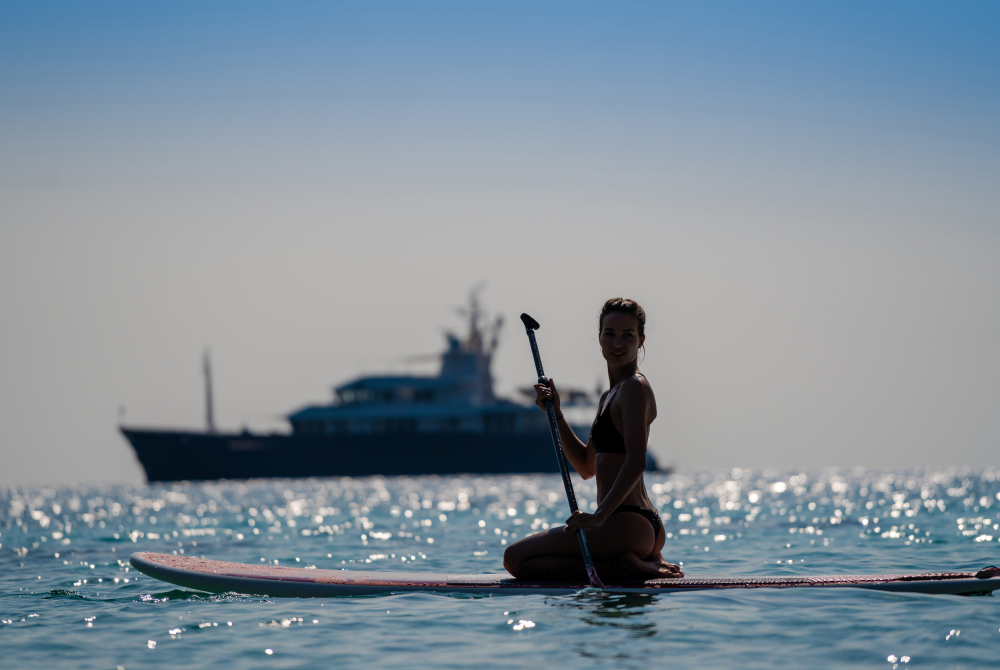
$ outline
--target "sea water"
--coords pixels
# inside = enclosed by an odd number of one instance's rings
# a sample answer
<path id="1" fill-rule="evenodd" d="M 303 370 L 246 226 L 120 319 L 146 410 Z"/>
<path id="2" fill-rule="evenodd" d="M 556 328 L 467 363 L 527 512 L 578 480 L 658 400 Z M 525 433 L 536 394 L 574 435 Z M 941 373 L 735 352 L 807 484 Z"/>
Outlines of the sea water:
<path id="1" fill-rule="evenodd" d="M 559 477 L 538 475 L 286 480 L 77 487 L 0 487 L 0 668 L 136 668 L 221 667 L 259 668 L 682 667 L 714 668 L 833 667 L 903 668 L 1000 666 L 1000 601 L 995 597 L 895 594 L 852 589 L 735 590 L 653 595 L 580 594 L 478 597 L 421 594 L 313 599 L 279 599 L 241 594 L 209 595 L 177 587 L 137 573 L 127 562 L 132 551 L 149 551 L 280 566 L 461 573 L 502 571 L 503 548 L 517 539 L 562 523 L 569 513 Z M 665 556 L 691 575 L 774 574 L 833 574 L 975 570 L 1000 562 L 1000 470 L 792 471 L 735 470 L 646 476 L 647 487 L 665 522 Z M 583 508 L 594 509 L 594 484 L 575 479 Z"/>

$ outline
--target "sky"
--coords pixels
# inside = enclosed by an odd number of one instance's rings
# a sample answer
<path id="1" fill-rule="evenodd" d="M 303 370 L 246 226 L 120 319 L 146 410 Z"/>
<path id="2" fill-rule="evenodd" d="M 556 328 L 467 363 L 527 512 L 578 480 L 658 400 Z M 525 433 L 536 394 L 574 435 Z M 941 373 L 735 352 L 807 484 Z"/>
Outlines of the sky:
<path id="1" fill-rule="evenodd" d="M 7 2 L 0 12 L 0 484 L 135 481 L 143 473 L 117 427 L 122 415 L 129 426 L 202 427 L 201 351 L 212 348 L 217 422 L 225 429 L 284 430 L 284 415 L 308 403 L 330 401 L 332 386 L 359 374 L 401 369 L 404 356 L 441 351 L 444 331 L 464 328 L 455 310 L 481 282 L 485 307 L 507 319 L 494 367 L 500 392 L 510 395 L 533 380 L 530 353 L 516 318 L 524 310 L 540 321 L 539 342 L 548 373 L 559 382 L 591 388 L 606 374 L 598 347 L 596 316 L 605 298 L 621 295 L 639 300 L 649 314 L 644 370 L 654 389 L 659 413 L 649 441 L 656 458 L 680 469 L 942 466 L 996 466 L 1000 423 L 1000 6 L 992 2 L 182 2 Z"/>

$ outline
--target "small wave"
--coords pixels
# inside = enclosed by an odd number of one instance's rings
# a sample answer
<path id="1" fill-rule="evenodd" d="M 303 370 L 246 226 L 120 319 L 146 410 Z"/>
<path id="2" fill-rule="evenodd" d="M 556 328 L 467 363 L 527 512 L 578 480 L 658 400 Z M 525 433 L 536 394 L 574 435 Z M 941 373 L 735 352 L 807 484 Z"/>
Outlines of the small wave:
<path id="1" fill-rule="evenodd" d="M 64 589 L 53 589 L 43 598 L 46 599 L 61 598 L 79 600 L 87 600 L 87 598 L 78 592 Z"/>

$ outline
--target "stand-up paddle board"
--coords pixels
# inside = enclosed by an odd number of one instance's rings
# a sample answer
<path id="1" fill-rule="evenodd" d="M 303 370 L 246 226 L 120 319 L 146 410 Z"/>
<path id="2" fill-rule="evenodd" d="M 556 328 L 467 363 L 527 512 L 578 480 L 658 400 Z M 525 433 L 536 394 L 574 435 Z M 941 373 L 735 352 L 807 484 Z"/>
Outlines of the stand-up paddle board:
<path id="1" fill-rule="evenodd" d="M 539 582 L 514 579 L 510 574 L 454 574 L 364 571 L 297 568 L 239 563 L 137 551 L 130 556 L 130 564 L 144 574 L 180 586 L 213 593 L 233 592 L 281 597 L 317 597 L 374 595 L 409 592 L 424 592 L 473 595 L 570 594 L 588 588 L 588 583 Z M 788 588 L 795 587 L 845 587 L 897 592 L 968 595 L 989 593 L 1000 588 L 1000 568 L 990 566 L 978 572 L 953 572 L 914 574 L 800 576 L 709 576 L 606 583 L 607 591 L 651 594 L 714 589 Z"/>

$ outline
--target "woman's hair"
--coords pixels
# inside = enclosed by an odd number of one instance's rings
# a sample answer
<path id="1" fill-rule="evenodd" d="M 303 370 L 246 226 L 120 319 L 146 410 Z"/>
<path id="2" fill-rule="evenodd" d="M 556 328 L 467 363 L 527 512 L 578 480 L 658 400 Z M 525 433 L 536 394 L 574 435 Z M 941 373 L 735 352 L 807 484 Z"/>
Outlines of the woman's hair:
<path id="1" fill-rule="evenodd" d="M 644 336 L 644 329 L 646 318 L 644 310 L 638 303 L 633 300 L 619 297 L 615 297 L 606 301 L 601 310 L 599 318 L 599 332 L 603 330 L 603 322 L 604 318 L 608 313 L 617 312 L 628 314 L 636 318 L 638 322 L 638 333 L 639 337 Z"/>

